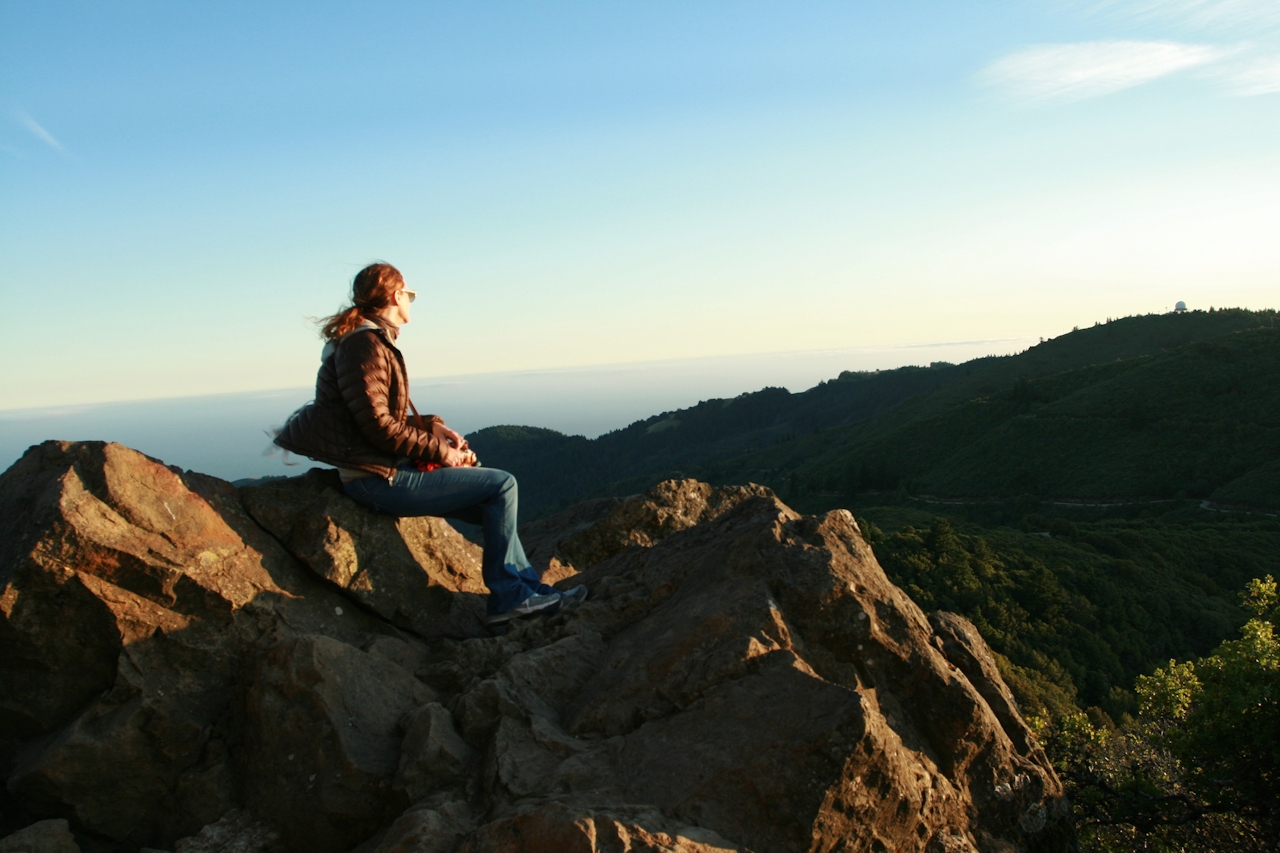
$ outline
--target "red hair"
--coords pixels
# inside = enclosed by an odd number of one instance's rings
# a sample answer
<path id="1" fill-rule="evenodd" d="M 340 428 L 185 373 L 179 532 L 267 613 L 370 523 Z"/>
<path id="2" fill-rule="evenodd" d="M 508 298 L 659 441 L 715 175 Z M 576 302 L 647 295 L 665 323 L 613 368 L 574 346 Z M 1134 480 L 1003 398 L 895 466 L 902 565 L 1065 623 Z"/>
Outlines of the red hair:
<path id="1" fill-rule="evenodd" d="M 352 305 L 323 320 L 321 335 L 327 341 L 336 340 L 358 327 L 364 319 L 373 317 L 393 303 L 395 293 L 406 286 L 403 277 L 394 266 L 384 263 L 375 263 L 367 266 L 357 273 L 352 283 Z"/>

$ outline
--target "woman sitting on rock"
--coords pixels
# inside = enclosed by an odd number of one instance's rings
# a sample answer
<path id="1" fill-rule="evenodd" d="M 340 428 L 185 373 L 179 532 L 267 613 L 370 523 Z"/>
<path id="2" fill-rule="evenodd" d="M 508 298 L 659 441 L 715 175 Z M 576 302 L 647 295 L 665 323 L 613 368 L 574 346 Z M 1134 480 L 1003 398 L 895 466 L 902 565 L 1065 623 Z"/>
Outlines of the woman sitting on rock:
<path id="1" fill-rule="evenodd" d="M 401 273 L 388 263 L 367 265 L 353 280 L 353 305 L 326 319 L 321 331 L 325 342 L 314 400 L 292 415 L 274 442 L 282 448 L 337 467 L 347 496 L 376 511 L 397 516 L 439 516 L 482 525 L 484 537 L 482 574 L 489 591 L 487 623 L 500 624 L 518 617 L 553 613 L 586 597 L 585 585 L 563 593 L 543 584 L 527 559 L 517 533 L 517 479 L 505 471 L 478 467 L 465 439 L 436 416 L 406 418 L 410 404 L 407 372 L 402 355 L 395 345 L 400 326 L 408 322 L 415 292 L 407 289 Z"/>

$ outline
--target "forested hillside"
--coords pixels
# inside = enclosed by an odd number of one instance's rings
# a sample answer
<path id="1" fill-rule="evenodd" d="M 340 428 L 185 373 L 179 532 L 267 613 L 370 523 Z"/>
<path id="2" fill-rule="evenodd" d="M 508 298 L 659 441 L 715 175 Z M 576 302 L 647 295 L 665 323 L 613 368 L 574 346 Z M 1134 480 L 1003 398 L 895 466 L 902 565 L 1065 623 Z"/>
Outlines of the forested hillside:
<path id="1" fill-rule="evenodd" d="M 1098 501 L 1123 499 L 1204 498 L 1274 507 L 1280 494 L 1265 473 L 1280 455 L 1280 328 L 1255 328 L 1195 343 L 1172 351 L 1083 367 L 1044 376 L 1019 376 L 1003 389 L 939 407 L 927 398 L 909 401 L 892 412 L 837 431 L 800 438 L 766 454 L 750 454 L 722 464 L 717 476 L 756 479 L 783 490 L 795 479 L 797 491 L 855 492 L 904 485 L 911 493 L 958 497 L 1002 497 L 1027 494 L 1063 499 Z"/>
<path id="2" fill-rule="evenodd" d="M 926 610 L 943 609 L 964 614 L 977 625 L 994 650 L 1006 658 L 1004 674 L 1029 714 L 1055 716 L 1096 706 L 1116 721 L 1137 713 L 1133 679 L 1172 659 L 1187 659 L 1206 654 L 1245 621 L 1237 595 L 1250 579 L 1280 573 L 1280 520 L 1177 508 L 1159 516 L 1075 520 L 1030 512 L 1012 525 L 985 524 L 955 513 L 945 515 L 910 507 L 871 506 L 856 509 L 868 539 L 886 572 Z M 1054 508 L 1025 504 L 1027 508 L 1052 512 Z"/>
<path id="3" fill-rule="evenodd" d="M 893 371 L 846 373 L 797 395 L 782 388 L 766 388 L 731 399 L 712 399 L 689 409 L 657 415 L 592 440 L 531 426 L 495 426 L 467 436 L 487 466 L 513 471 L 521 481 L 521 518 L 537 517 L 591 495 L 607 493 L 616 482 L 634 478 L 646 487 L 674 472 L 696 469 L 712 460 L 730 458 L 809 434 L 860 421 L 888 411 L 906 399 L 944 387 L 963 374 L 964 368 L 944 363 L 926 367 L 904 367 Z M 621 488 L 638 490 L 633 484 Z"/>
<path id="4" fill-rule="evenodd" d="M 844 495 L 897 489 L 957 496 L 1007 496 L 1027 493 L 1078 499 L 1203 497 L 1232 503 L 1275 506 L 1280 497 L 1266 467 L 1280 457 L 1280 394 L 1271 379 L 1279 362 L 1275 311 L 1225 310 L 1124 318 L 1069 333 L 1016 355 L 871 373 L 847 373 L 799 394 L 774 387 L 655 416 L 591 440 L 530 427 L 496 426 L 468 436 L 486 464 L 512 471 L 521 479 L 522 517 L 534 518 L 592 495 L 635 492 L 669 476 L 696 475 L 714 482 L 757 481 L 795 498 L 814 493 Z"/>

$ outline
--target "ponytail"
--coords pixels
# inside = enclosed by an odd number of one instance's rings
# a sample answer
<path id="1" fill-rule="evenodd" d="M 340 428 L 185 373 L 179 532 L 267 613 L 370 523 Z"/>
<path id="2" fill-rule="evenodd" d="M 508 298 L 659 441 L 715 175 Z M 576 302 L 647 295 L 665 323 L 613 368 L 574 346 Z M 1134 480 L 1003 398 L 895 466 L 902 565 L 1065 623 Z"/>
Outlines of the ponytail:
<path id="1" fill-rule="evenodd" d="M 364 321 L 364 315 L 359 307 L 352 306 L 324 319 L 320 334 L 325 341 L 334 341 L 341 338 L 359 326 Z"/>

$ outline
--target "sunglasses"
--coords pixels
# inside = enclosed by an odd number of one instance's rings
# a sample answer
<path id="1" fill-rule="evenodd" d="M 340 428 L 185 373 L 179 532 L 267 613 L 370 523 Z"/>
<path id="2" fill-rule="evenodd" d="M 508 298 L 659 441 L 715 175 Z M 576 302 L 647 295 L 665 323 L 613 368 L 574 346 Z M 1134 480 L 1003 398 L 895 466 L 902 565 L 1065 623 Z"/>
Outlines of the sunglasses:
<path id="1" fill-rule="evenodd" d="M 401 292 L 405 294 L 411 304 L 416 298 L 417 293 L 413 290 L 405 288 L 402 288 Z"/>

